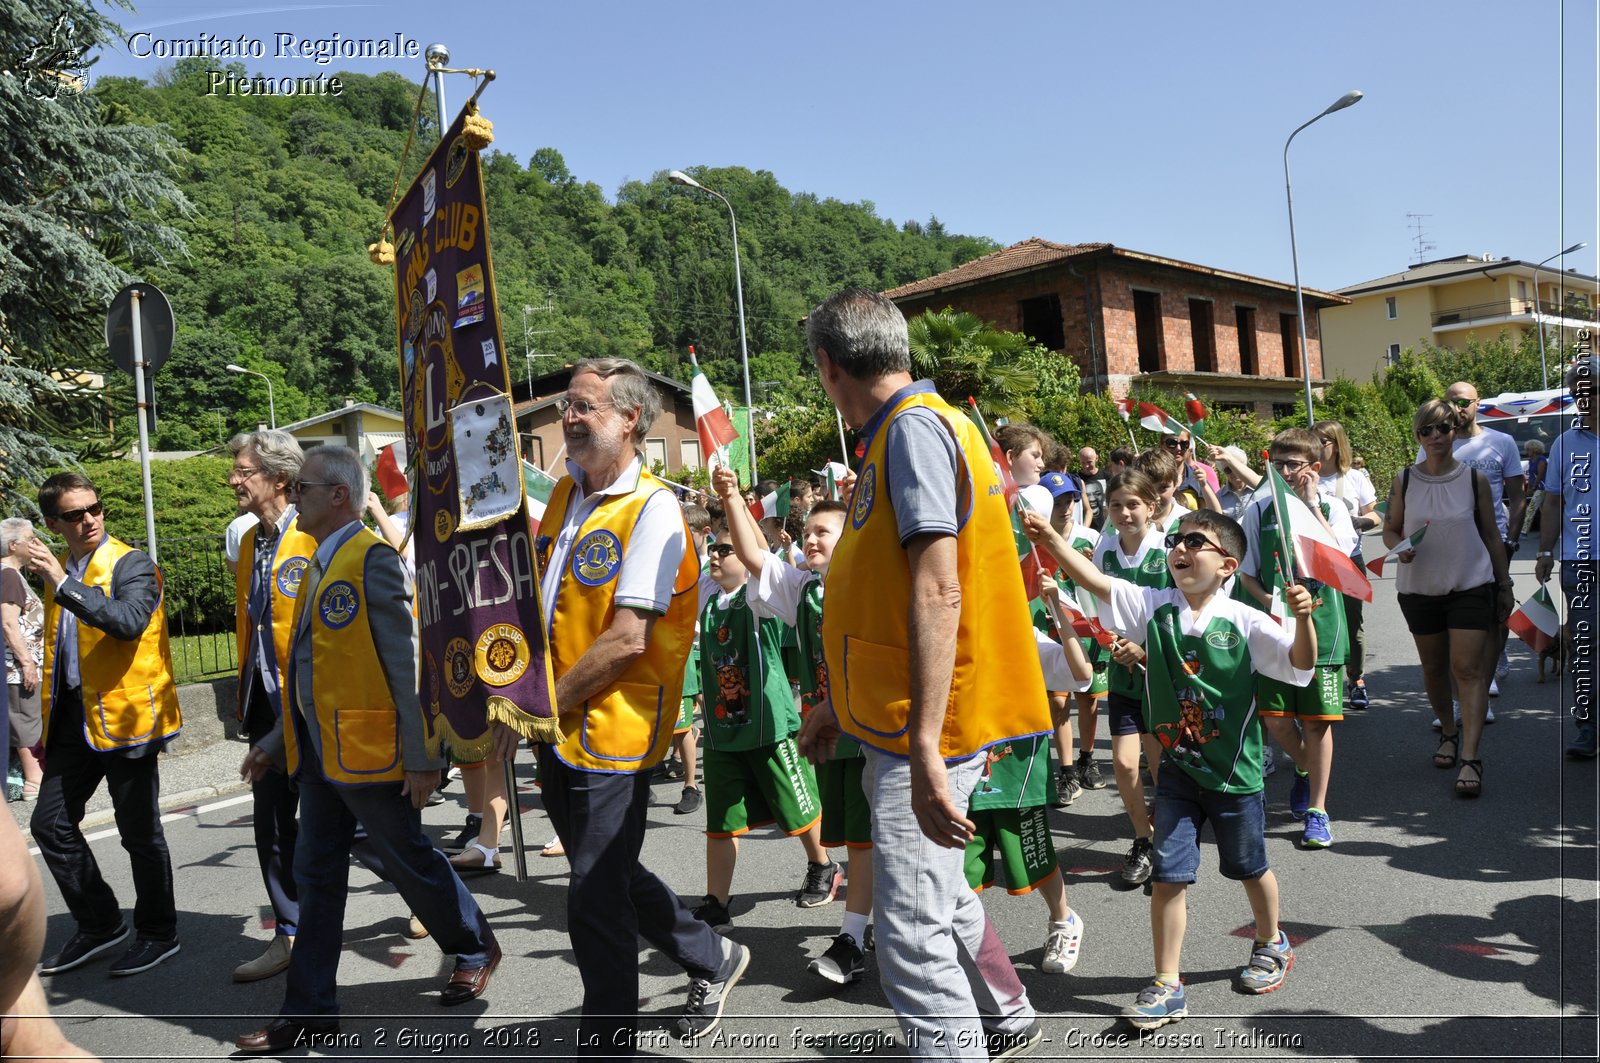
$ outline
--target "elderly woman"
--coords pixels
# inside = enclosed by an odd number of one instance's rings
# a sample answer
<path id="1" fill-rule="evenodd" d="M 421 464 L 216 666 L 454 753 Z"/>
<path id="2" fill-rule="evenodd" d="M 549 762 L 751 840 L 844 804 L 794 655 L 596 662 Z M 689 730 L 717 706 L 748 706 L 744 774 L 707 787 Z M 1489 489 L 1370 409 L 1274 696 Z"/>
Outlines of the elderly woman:
<path id="1" fill-rule="evenodd" d="M 1496 524 L 1491 491 L 1486 476 L 1455 459 L 1452 444 L 1466 414 L 1451 404 L 1438 399 L 1424 402 L 1413 417 L 1414 432 L 1424 458 L 1394 478 L 1383 528 L 1384 545 L 1392 550 L 1427 524 L 1427 536 L 1417 547 L 1400 553 L 1396 580 L 1399 604 L 1417 646 L 1429 702 L 1440 725 L 1441 741 L 1432 761 L 1441 770 L 1460 766 L 1454 788 L 1459 797 L 1477 798 L 1482 792 L 1483 769 L 1479 745 L 1488 705 L 1489 662 L 1484 649 L 1493 629 L 1505 623 L 1513 604 L 1506 554 Z M 1451 698 L 1451 678 L 1459 693 L 1460 721 L 1455 721 Z"/>
<path id="2" fill-rule="evenodd" d="M 1524 445 L 1523 455 L 1525 460 L 1526 482 L 1530 497 L 1521 531 L 1523 535 L 1531 533 L 1539 524 L 1539 512 L 1544 497 L 1543 485 L 1548 465 L 1546 446 L 1540 439 L 1530 439 Z"/>
<path id="3" fill-rule="evenodd" d="M 23 782 L 17 799 L 30 800 L 37 797 L 43 768 L 34 750 L 41 738 L 40 678 L 43 656 L 43 613 L 41 601 L 23 574 L 27 545 L 36 536 L 30 520 L 13 517 L 0 522 L 0 628 L 4 632 L 6 681 L 10 704 L 8 740 L 20 763 Z"/>
<path id="4" fill-rule="evenodd" d="M 1341 502 L 1348 511 L 1357 534 L 1357 545 L 1351 556 L 1358 568 L 1364 564 L 1361 535 L 1382 525 L 1377 513 L 1375 488 L 1366 472 L 1353 466 L 1353 454 L 1347 435 L 1340 422 L 1325 420 L 1315 424 L 1312 429 L 1321 441 L 1320 489 L 1322 493 Z M 1347 669 L 1350 708 L 1359 711 L 1368 708 L 1369 697 L 1364 676 L 1366 649 L 1363 622 L 1362 600 L 1352 595 L 1344 595 L 1344 608 L 1350 639 L 1350 653 Z"/>

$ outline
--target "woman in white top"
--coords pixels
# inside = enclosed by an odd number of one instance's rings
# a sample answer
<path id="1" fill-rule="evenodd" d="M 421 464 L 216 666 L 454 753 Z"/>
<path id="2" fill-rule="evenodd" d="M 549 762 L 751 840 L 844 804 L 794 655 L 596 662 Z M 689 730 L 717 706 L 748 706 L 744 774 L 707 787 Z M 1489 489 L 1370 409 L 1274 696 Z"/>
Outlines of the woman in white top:
<path id="1" fill-rule="evenodd" d="M 1352 467 L 1353 453 L 1347 436 L 1340 422 L 1328 420 L 1315 423 L 1313 430 L 1322 442 L 1320 462 L 1320 487 L 1323 495 L 1337 499 L 1347 507 L 1357 534 L 1357 545 L 1351 556 L 1358 567 L 1363 566 L 1362 535 L 1381 526 L 1381 519 L 1377 513 L 1375 489 L 1365 470 Z M 1344 595 L 1344 607 L 1350 640 L 1350 655 L 1347 667 L 1347 678 L 1350 684 L 1349 705 L 1352 710 L 1366 710 L 1370 701 L 1364 677 L 1365 644 L 1363 620 L 1363 601 L 1352 595 Z"/>
<path id="2" fill-rule="evenodd" d="M 1412 425 L 1424 458 L 1394 479 L 1383 529 L 1384 544 L 1391 550 L 1427 524 L 1426 537 L 1413 549 L 1400 553 L 1396 582 L 1400 606 L 1418 649 L 1427 695 L 1441 729 L 1441 743 L 1432 760 L 1439 769 L 1460 766 L 1454 789 L 1463 798 L 1481 794 L 1483 769 L 1478 747 L 1486 715 L 1491 665 L 1485 660 L 1485 645 L 1492 629 L 1505 623 L 1513 602 L 1506 555 L 1495 521 L 1492 492 L 1484 475 L 1456 460 L 1451 448 L 1463 414 L 1444 400 L 1428 400 L 1416 412 Z M 1451 706 L 1451 677 L 1460 695 L 1460 723 L 1458 729 Z"/>

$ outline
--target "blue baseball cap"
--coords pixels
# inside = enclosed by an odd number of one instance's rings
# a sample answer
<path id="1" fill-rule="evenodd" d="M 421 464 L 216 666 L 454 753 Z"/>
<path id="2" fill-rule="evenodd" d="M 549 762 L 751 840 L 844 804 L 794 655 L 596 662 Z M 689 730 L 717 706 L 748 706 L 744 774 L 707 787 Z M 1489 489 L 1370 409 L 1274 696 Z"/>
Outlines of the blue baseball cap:
<path id="1" fill-rule="evenodd" d="M 1059 498 L 1065 495 L 1082 495 L 1082 485 L 1073 475 L 1057 472 L 1048 472 L 1041 477 L 1040 484 L 1048 490 L 1053 498 Z"/>

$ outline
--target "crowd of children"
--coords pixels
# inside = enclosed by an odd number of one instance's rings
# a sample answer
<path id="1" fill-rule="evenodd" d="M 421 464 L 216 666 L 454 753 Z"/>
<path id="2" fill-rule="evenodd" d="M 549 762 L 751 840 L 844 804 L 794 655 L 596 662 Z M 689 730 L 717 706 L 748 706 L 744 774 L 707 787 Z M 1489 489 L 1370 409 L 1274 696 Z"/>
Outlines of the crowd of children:
<path id="1" fill-rule="evenodd" d="M 1084 938 L 1084 919 L 1070 908 L 1047 814 L 1107 785 L 1094 752 L 1102 715 L 1110 735 L 1112 774 L 1133 838 L 1117 879 L 1128 890 L 1150 883 L 1154 978 L 1123 1014 L 1133 1026 L 1149 1030 L 1187 1015 L 1180 971 L 1185 889 L 1198 873 L 1200 828 L 1210 821 L 1225 877 L 1241 880 L 1255 920 L 1255 942 L 1235 985 L 1251 994 L 1277 990 L 1295 959 L 1278 923 L 1278 886 L 1266 861 L 1264 777 L 1272 772 L 1268 735 L 1295 761 L 1288 808 L 1304 822 L 1304 848 L 1332 845 L 1328 808 L 1334 722 L 1342 717 L 1342 671 L 1351 643 L 1339 594 L 1284 573 L 1275 512 L 1265 491 L 1234 501 L 1227 516 L 1188 444 L 1110 453 L 1100 513 L 1087 505 L 1083 483 L 1067 469 L 1072 453 L 1032 426 L 1011 424 L 995 434 L 1018 490 L 1019 521 L 1047 570 L 1032 608 L 1054 731 L 992 747 L 967 812 L 976 827 L 966 852 L 967 883 L 976 891 L 1001 883 L 1010 894 L 1038 893 L 1048 911 L 1039 969 L 1063 975 L 1077 964 Z M 872 946 L 872 814 L 862 788 L 862 750 L 846 738 L 815 766 L 801 756 L 794 739 L 806 714 L 830 697 L 820 631 L 829 563 L 848 516 L 849 478 L 829 497 L 808 481 L 791 484 L 787 520 L 756 512 L 776 484 L 742 494 L 734 472 L 718 467 L 712 474 L 713 499 L 685 499 L 685 516 L 703 561 L 697 647 L 686 676 L 672 755 L 662 771 L 685 782 L 676 813 L 706 813 L 706 894 L 694 915 L 727 934 L 741 837 L 768 824 L 799 840 L 806 858 L 794 903 L 815 908 L 845 892 L 840 930 L 810 964 L 810 972 L 840 986 L 862 978 Z M 1293 429 L 1274 438 L 1268 458 L 1288 485 L 1353 553 L 1360 547 L 1346 509 L 1319 494 L 1321 438 Z M 835 590 L 832 608 L 848 608 L 848 590 Z"/>

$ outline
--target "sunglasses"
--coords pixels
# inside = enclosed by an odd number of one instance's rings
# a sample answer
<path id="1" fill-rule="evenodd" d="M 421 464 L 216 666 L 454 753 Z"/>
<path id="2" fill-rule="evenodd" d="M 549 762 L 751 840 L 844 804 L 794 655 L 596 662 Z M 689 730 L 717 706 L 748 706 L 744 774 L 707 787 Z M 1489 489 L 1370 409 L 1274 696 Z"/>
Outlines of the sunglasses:
<path id="1" fill-rule="evenodd" d="M 714 557 L 721 558 L 725 558 L 731 555 L 735 552 L 735 547 L 730 544 L 716 544 L 708 547 L 708 554 Z"/>
<path id="2" fill-rule="evenodd" d="M 1467 409 L 1477 400 L 1464 398 L 1455 398 L 1447 400 L 1460 409 Z"/>
<path id="3" fill-rule="evenodd" d="M 1224 549 L 1206 537 L 1203 533 L 1197 532 L 1182 533 L 1174 532 L 1166 535 L 1164 541 L 1166 549 L 1170 551 L 1177 548 L 1180 544 L 1192 551 L 1200 551 L 1208 548 L 1228 556 Z"/>
<path id="4" fill-rule="evenodd" d="M 1162 445 L 1166 448 L 1175 450 L 1186 451 L 1190 449 L 1191 442 L 1187 440 L 1180 440 L 1171 438 L 1167 438 L 1162 441 Z"/>
<path id="5" fill-rule="evenodd" d="M 54 519 L 70 524 L 76 525 L 82 522 L 86 516 L 99 517 L 103 511 L 103 504 L 98 501 L 86 507 L 64 511 L 56 514 Z"/>
<path id="6" fill-rule="evenodd" d="M 1435 423 L 1420 427 L 1417 431 L 1418 438 L 1429 438 L 1435 434 L 1446 435 L 1453 433 L 1455 430 L 1454 426 L 1442 423 Z"/>

